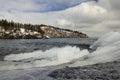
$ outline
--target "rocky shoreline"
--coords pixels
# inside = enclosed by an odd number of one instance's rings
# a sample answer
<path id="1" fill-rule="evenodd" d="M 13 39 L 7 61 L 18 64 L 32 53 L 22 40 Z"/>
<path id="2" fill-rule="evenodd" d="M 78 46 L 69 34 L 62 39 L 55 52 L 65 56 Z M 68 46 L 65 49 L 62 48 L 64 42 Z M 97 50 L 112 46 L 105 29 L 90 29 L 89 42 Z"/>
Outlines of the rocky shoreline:
<path id="1" fill-rule="evenodd" d="M 0 39 L 32 39 L 47 38 L 88 38 L 88 36 L 82 33 L 77 33 L 73 31 L 68 31 L 56 29 L 52 28 L 53 29 L 49 28 L 47 29 L 49 30 L 43 30 L 44 32 L 44 34 L 39 33 L 41 32 L 31 31 L 25 31 L 27 32 L 23 31 L 25 32 L 19 31 L 15 32 L 12 30 L 6 31 L 2 30 L 4 31 L 0 31 Z"/>
<path id="2" fill-rule="evenodd" d="M 23 28 L 21 28 L 18 30 L 15 28 L 11 30 L 5 30 L 1 28 L 0 31 L 0 39 L 32 39 L 47 38 L 87 38 L 89 37 L 85 34 L 79 32 L 68 30 L 64 30 L 52 27 L 46 26 L 41 26 L 40 28 L 42 32 L 34 31 L 30 30 L 26 30 Z"/>
<path id="3" fill-rule="evenodd" d="M 12 22 L 13 21 L 9 22 L 6 20 L 0 20 L 0 39 L 33 39 L 48 38 L 87 38 L 89 37 L 85 34 L 81 32 L 75 31 L 72 30 L 59 28 L 52 26 L 42 24 L 40 25 L 24 24 Z"/>
<path id="4" fill-rule="evenodd" d="M 120 80 L 120 60 L 118 61 L 116 61 L 104 63 L 97 64 L 88 66 L 78 67 L 71 68 L 67 67 L 63 69 L 59 69 L 52 72 L 47 76 L 49 76 L 53 78 L 55 79 L 53 80 Z"/>

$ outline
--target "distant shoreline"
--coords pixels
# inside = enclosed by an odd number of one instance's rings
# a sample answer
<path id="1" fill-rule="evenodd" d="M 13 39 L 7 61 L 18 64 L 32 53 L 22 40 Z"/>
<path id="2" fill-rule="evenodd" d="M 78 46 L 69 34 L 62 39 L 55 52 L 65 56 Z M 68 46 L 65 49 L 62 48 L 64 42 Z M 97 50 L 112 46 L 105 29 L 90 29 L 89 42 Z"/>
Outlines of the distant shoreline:
<path id="1" fill-rule="evenodd" d="M 69 37 L 72 38 L 70 37 L 75 38 L 88 38 L 88 35 L 78 31 L 75 31 L 67 29 L 60 28 L 52 26 L 42 24 L 40 25 L 24 24 L 18 23 L 12 22 L 14 21 L 9 22 L 6 20 L 2 20 L 4 19 L 0 20 L 0 39 L 33 39 L 48 38 L 60 38 L 58 37 L 67 38 Z"/>

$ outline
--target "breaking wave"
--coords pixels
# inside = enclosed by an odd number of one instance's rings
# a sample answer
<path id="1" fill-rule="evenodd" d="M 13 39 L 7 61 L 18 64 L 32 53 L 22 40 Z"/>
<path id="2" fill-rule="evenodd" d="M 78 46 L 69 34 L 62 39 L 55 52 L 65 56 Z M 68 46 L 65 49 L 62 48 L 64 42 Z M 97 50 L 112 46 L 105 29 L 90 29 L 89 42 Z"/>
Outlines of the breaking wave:
<path id="1" fill-rule="evenodd" d="M 120 59 L 120 33 L 118 32 L 110 32 L 99 38 L 90 48 L 96 51 L 89 53 L 87 49 L 81 50 L 78 47 L 74 46 L 67 46 L 60 48 L 53 48 L 49 50 L 45 51 L 44 52 L 40 50 L 30 53 L 13 54 L 9 55 L 4 58 L 5 62 L 1 62 L 0 66 L 0 70 L 4 70 L 21 69 L 37 67 L 53 66 L 62 64 L 74 61 L 74 63 L 68 65 L 71 67 L 82 66 L 86 65 L 90 65 L 98 63 L 103 63 L 113 61 Z"/>
<path id="2" fill-rule="evenodd" d="M 86 65 L 90 65 L 98 63 L 103 63 L 113 61 L 119 60 L 120 58 L 120 33 L 118 32 L 110 32 L 106 34 L 99 38 L 94 44 L 90 46 L 90 48 L 96 50 L 90 54 L 88 54 L 86 59 L 80 61 L 76 61 L 74 64 L 70 65 L 71 67 L 82 66 Z"/>
<path id="3" fill-rule="evenodd" d="M 86 55 L 90 53 L 86 50 L 81 50 L 77 47 L 73 46 L 75 47 L 69 46 L 65 46 L 67 47 L 57 48 L 53 48 L 44 52 L 42 51 L 41 50 L 30 53 L 29 53 L 13 54 L 9 55 L 4 58 L 5 61 L 7 61 L 7 65 L 6 63 L 2 66 L 0 66 L 0 70 L 4 70 L 19 69 L 29 68 L 36 67 L 43 67 L 48 66 L 59 65 L 65 63 L 71 62 L 72 60 L 77 59 Z"/>

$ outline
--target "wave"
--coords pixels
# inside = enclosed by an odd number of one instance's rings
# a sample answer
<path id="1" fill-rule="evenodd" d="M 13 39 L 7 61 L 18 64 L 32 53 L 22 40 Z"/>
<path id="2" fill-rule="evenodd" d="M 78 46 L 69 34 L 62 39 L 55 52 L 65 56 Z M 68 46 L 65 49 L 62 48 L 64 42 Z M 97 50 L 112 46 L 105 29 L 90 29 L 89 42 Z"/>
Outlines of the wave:
<path id="1" fill-rule="evenodd" d="M 66 47 L 58 48 L 53 48 L 44 52 L 40 50 L 30 53 L 29 53 L 13 54 L 9 55 L 4 58 L 5 61 L 7 61 L 6 63 L 1 66 L 0 65 L 0 70 L 4 70 L 8 69 L 6 70 L 19 69 L 31 68 L 36 67 L 43 67 L 48 66 L 59 65 L 65 63 L 71 62 L 72 60 L 77 59 L 86 55 L 90 53 L 86 50 L 81 50 L 77 47 L 75 46 L 71 47 L 73 46 L 64 46 Z"/>
<path id="2" fill-rule="evenodd" d="M 74 61 L 74 63 L 68 65 L 71 67 L 82 66 L 86 65 L 90 65 L 98 63 L 103 63 L 118 60 L 120 59 L 120 33 L 118 32 L 111 32 L 109 33 L 108 33 L 99 38 L 94 44 L 90 46 L 90 48 L 95 50 L 94 52 L 90 53 L 89 53 L 87 49 L 81 50 L 78 47 L 74 46 L 67 46 L 60 48 L 53 48 L 49 50 L 42 52 L 44 51 L 39 50 L 34 52 L 28 53 L 15 54 L 11 54 L 7 56 L 4 58 L 5 62 L 0 62 L 0 70 L 4 70 L 21 69 L 37 67 L 53 66 L 62 64 Z"/>
<path id="3" fill-rule="evenodd" d="M 106 34 L 99 38 L 94 44 L 89 47 L 95 50 L 95 51 L 90 54 L 87 55 L 87 58 L 81 61 L 77 61 L 73 64 L 69 66 L 71 67 L 82 66 L 95 64 L 99 63 L 103 63 L 113 61 L 119 60 L 120 58 L 120 33 L 118 32 L 110 32 Z"/>

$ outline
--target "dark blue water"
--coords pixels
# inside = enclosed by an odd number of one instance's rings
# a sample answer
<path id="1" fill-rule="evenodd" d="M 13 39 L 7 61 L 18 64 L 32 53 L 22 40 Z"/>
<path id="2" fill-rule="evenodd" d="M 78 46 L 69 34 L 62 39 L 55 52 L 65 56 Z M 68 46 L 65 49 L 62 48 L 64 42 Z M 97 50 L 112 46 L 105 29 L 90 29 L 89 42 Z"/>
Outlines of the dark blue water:
<path id="1" fill-rule="evenodd" d="M 54 38 L 50 39 L 15 39 L 17 40 L 9 39 L 4 40 L 6 39 L 0 39 L 0 60 L 4 60 L 3 59 L 5 55 L 13 54 L 17 54 L 27 52 L 32 52 L 38 50 L 40 50 L 45 51 L 50 49 L 54 47 L 62 47 L 67 46 L 67 45 L 80 47 L 82 49 L 86 49 L 84 48 L 88 49 L 90 44 L 91 44 L 97 39 L 89 38 Z"/>
<path id="2" fill-rule="evenodd" d="M 55 47 L 60 47 L 69 46 L 67 45 L 72 46 L 76 46 L 80 48 L 81 49 L 89 49 L 89 46 L 97 39 L 93 39 L 85 38 L 87 39 L 75 38 L 55 38 L 51 39 L 24 39 L 10 40 L 6 39 L 8 40 L 1 39 L 0 42 L 0 59 L 1 64 L 0 64 L 2 68 L 2 65 L 5 65 L 6 69 L 9 70 L 8 68 L 10 68 L 10 70 L 11 71 L 0 71 L 0 80 L 53 80 L 53 78 L 47 76 L 50 72 L 56 69 L 64 67 L 66 65 L 57 66 L 49 68 L 45 68 L 45 70 L 40 68 L 41 69 L 37 68 L 33 68 L 26 70 L 28 69 L 18 70 L 12 70 L 12 68 L 9 67 L 12 65 L 12 63 L 14 67 L 16 66 L 17 68 L 17 65 L 14 65 L 15 64 L 17 63 L 15 62 L 16 63 L 12 62 L 10 64 L 8 60 L 8 62 L 6 61 L 2 61 L 6 55 L 13 54 L 17 54 L 27 52 L 32 52 L 38 50 L 40 50 L 45 51 Z M 22 62 L 18 62 L 18 64 L 22 64 Z M 26 62 L 25 64 L 27 64 Z"/>

